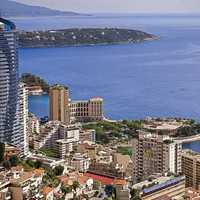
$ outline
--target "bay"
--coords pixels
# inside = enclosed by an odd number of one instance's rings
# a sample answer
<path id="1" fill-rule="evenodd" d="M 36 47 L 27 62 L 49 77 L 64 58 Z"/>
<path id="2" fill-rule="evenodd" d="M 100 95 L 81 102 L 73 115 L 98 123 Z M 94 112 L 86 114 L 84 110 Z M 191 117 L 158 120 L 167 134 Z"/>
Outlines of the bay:
<path id="1" fill-rule="evenodd" d="M 30 30 L 40 30 L 79 27 L 112 27 L 138 29 L 159 36 L 159 40 L 152 41 L 134 44 L 70 47 L 58 48 L 47 48 L 21 49 L 19 53 L 20 57 L 20 73 L 29 72 L 38 75 L 47 80 L 51 84 L 56 83 L 67 84 L 70 88 L 72 99 L 86 99 L 95 96 L 100 96 L 104 98 L 105 102 L 104 104 L 105 116 L 114 119 L 140 119 L 147 116 L 164 117 L 179 117 L 200 119 L 200 16 L 195 14 L 175 15 L 114 15 L 103 14 L 84 17 L 81 16 L 77 17 L 21 18 L 13 19 L 19 29 Z M 48 115 L 48 96 L 39 96 L 37 97 L 30 97 L 29 106 L 30 111 L 39 116 Z"/>

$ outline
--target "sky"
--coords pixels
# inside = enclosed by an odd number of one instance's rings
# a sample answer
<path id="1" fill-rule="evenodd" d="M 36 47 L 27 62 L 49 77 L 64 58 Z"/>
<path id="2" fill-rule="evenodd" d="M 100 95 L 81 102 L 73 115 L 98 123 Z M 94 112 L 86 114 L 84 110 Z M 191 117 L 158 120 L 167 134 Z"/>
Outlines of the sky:
<path id="1" fill-rule="evenodd" d="M 72 11 L 87 12 L 120 12 L 124 13 L 129 12 L 156 12 L 160 13 L 165 12 L 200 12 L 200 0 L 15 0 L 15 1 L 32 5 L 38 5 L 47 7 L 55 9 Z"/>

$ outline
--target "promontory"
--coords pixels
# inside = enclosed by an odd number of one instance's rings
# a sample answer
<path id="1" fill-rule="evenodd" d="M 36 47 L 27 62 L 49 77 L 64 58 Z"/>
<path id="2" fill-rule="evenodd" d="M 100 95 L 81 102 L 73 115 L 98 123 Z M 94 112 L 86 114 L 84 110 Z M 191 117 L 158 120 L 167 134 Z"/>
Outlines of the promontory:
<path id="1" fill-rule="evenodd" d="M 73 29 L 54 30 L 42 31 L 19 31 L 19 46 L 24 48 L 45 47 L 52 47 L 73 46 L 86 45 L 107 44 L 114 44 L 129 43 L 133 43 L 156 39 L 156 36 L 141 31 L 128 29 L 110 28 L 75 28 Z"/>

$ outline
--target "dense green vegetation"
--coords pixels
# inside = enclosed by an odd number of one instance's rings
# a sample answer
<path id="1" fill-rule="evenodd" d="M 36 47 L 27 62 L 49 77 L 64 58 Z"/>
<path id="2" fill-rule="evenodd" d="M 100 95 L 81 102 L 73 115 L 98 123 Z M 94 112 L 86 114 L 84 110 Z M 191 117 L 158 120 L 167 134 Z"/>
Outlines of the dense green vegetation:
<path id="1" fill-rule="evenodd" d="M 48 157 L 57 158 L 58 156 L 56 151 L 54 150 L 56 149 L 53 149 L 41 148 L 38 152 Z"/>
<path id="2" fill-rule="evenodd" d="M 132 156 L 132 147 L 125 147 L 119 146 L 117 149 L 117 153 L 119 153 L 123 155 L 127 155 Z"/>
<path id="3" fill-rule="evenodd" d="M 43 183 L 48 186 L 51 187 L 53 187 L 54 188 L 58 186 L 60 182 L 58 178 L 57 178 L 55 173 L 54 172 L 51 168 L 46 168 L 44 177 L 43 178 Z"/>
<path id="4" fill-rule="evenodd" d="M 79 29 L 73 28 L 75 29 L 68 29 L 48 31 L 33 31 L 31 32 L 23 31 L 19 33 L 19 47 L 48 47 L 76 45 L 105 44 L 110 44 L 129 43 L 133 43 L 145 41 L 147 39 L 156 39 L 153 35 L 140 31 L 128 29 L 108 28 L 85 28 Z"/>
<path id="5" fill-rule="evenodd" d="M 113 138 L 116 138 L 121 139 L 125 134 L 128 138 L 132 138 L 136 134 L 136 130 L 137 130 L 142 127 L 142 121 L 124 120 L 125 121 L 111 122 L 105 121 L 94 123 L 87 124 L 83 125 L 83 128 L 86 129 L 95 129 L 96 133 L 96 138 L 97 142 L 101 143 L 106 144 L 113 140 Z"/>
<path id="6" fill-rule="evenodd" d="M 48 92 L 49 90 L 49 86 L 47 82 L 41 78 L 35 75 L 28 73 L 24 73 L 26 74 L 22 74 L 21 79 L 21 81 L 25 83 L 28 87 L 35 86 L 41 86 L 44 92 Z"/>
<path id="7" fill-rule="evenodd" d="M 188 121 L 184 126 L 183 126 L 179 128 L 176 134 L 176 137 L 186 137 L 195 135 L 200 134 L 200 123 L 193 120 Z"/>

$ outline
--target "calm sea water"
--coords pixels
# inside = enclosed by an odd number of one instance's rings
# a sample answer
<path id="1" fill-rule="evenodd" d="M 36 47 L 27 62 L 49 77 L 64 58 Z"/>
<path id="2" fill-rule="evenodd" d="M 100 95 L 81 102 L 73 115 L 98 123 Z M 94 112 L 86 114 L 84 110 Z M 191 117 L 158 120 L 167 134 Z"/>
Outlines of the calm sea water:
<path id="1" fill-rule="evenodd" d="M 183 149 L 191 149 L 192 150 L 200 153 L 200 141 L 194 141 L 196 142 L 192 142 L 184 144 L 183 145 Z"/>
<path id="2" fill-rule="evenodd" d="M 56 28 L 81 27 L 113 27 L 139 29 L 159 36 L 160 40 L 135 44 L 121 45 L 94 46 L 34 49 L 20 49 L 20 72 L 30 72 L 38 75 L 45 79 L 51 83 L 63 83 L 70 87 L 72 99 L 86 99 L 93 96 L 102 96 L 105 100 L 105 115 L 110 118 L 117 119 L 139 119 L 149 116 L 173 116 L 200 119 L 200 16 L 196 15 L 175 15 L 171 16 L 163 15 L 97 15 L 88 17 L 80 17 L 28 18 L 22 18 L 14 19 L 19 29 L 32 30 L 40 30 Z M 39 116 L 43 116 L 48 114 L 48 96 L 31 97 L 29 107 L 31 111 Z"/>

